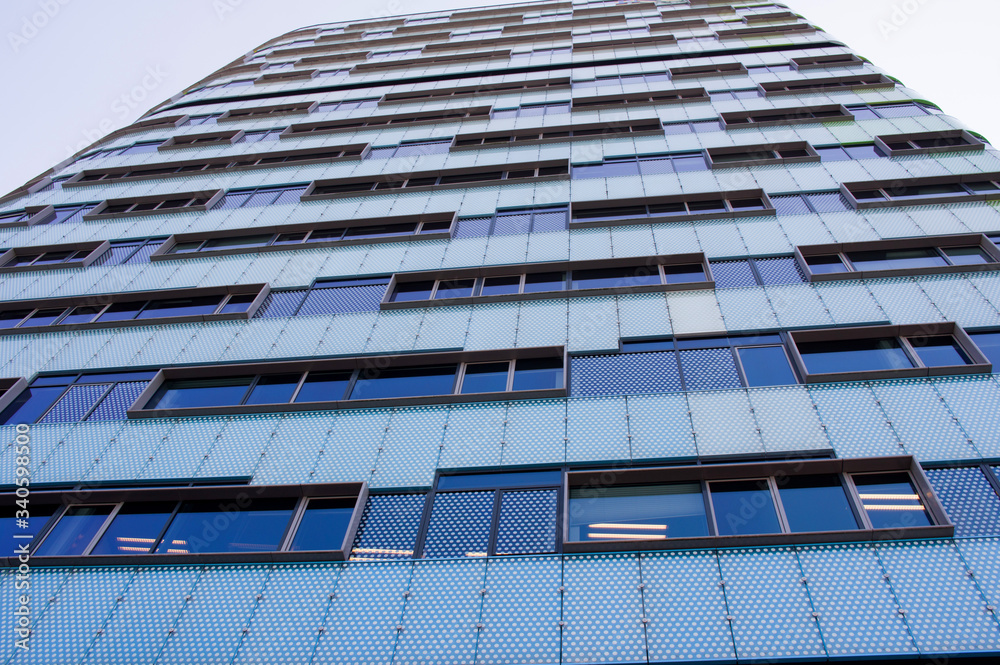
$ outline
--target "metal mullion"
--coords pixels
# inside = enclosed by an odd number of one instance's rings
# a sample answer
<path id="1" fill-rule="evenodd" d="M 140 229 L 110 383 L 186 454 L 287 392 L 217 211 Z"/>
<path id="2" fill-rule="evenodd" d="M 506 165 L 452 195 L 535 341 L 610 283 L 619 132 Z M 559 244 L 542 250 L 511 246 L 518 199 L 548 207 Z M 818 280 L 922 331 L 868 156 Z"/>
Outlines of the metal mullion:
<path id="1" fill-rule="evenodd" d="M 452 389 L 451 394 L 461 394 L 460 391 L 465 377 L 466 369 L 470 363 L 466 362 L 462 362 L 458 364 Z"/>
<path id="2" fill-rule="evenodd" d="M 900 341 L 901 347 L 912 363 L 915 363 L 913 367 L 922 368 L 928 367 L 924 364 L 907 338 L 902 336 L 897 336 L 896 339 Z"/>
<path id="3" fill-rule="evenodd" d="M 295 308 L 293 312 L 290 316 L 292 317 L 297 316 L 303 305 L 305 301 L 314 289 L 315 284 L 315 280 L 308 288 L 305 293 L 302 297 L 299 303 Z"/>
<path id="4" fill-rule="evenodd" d="M 861 514 L 865 511 L 859 501 L 855 502 L 855 494 L 852 493 L 852 485 L 846 478 L 847 474 L 842 473 L 838 473 L 838 478 L 849 502 L 852 513 L 859 525 L 865 525 L 865 517 Z"/>
<path id="5" fill-rule="evenodd" d="M 763 278 L 756 264 L 756 262 L 753 257 L 748 257 L 747 261 L 752 272 L 759 286 L 766 286 Z M 728 198 L 726 201 L 728 207 L 729 206 Z"/>
<path id="6" fill-rule="evenodd" d="M 174 507 L 171 512 L 160 531 L 155 537 L 154 542 L 150 548 L 150 554 L 155 553 L 166 533 L 176 516 L 179 512 L 180 508 L 184 501 L 180 500 L 175 502 Z"/>
<path id="7" fill-rule="evenodd" d="M 718 527 L 714 511 L 714 504 L 712 498 L 708 480 L 702 479 L 700 482 L 703 500 L 705 505 L 707 518 L 707 524 L 710 536 L 718 536 Z"/>
<path id="8" fill-rule="evenodd" d="M 435 279 L 428 300 L 434 300 L 437 292 L 442 280 L 438 279 Z"/>
<path id="9" fill-rule="evenodd" d="M 738 352 L 739 348 L 754 348 L 752 347 L 738 347 L 734 344 L 730 343 L 730 348 L 738 375 L 744 388 L 748 388 L 750 387 Z M 756 347 L 760 349 L 765 347 Z"/>
<path id="10" fill-rule="evenodd" d="M 299 381 L 291 396 L 290 395 L 289 403 L 294 403 L 309 373 L 308 371 L 301 373 Z"/>
<path id="11" fill-rule="evenodd" d="M 39 311 L 40 308 L 34 308 L 15 326 L 12 328 L 19 328 L 25 324 L 27 320 L 29 320 L 35 313 Z"/>
<path id="12" fill-rule="evenodd" d="M 76 384 L 74 379 L 74 383 L 71 383 L 65 386 L 64 390 L 50 405 L 43 413 L 39 415 L 34 422 L 34 424 L 40 423 L 48 414 L 67 394 L 70 389 Z M 30 385 L 28 387 L 30 390 Z"/>
<path id="13" fill-rule="evenodd" d="M 257 385 L 262 377 L 263 376 L 258 374 L 254 376 L 244 395 L 240 400 L 238 405 L 244 405 L 246 401 L 249 397 L 253 390 Z"/>
<path id="14" fill-rule="evenodd" d="M 768 476 L 766 480 L 771 493 L 773 504 L 783 533 L 792 533 L 780 497 L 780 495 L 776 480 L 774 476 Z"/>
<path id="15" fill-rule="evenodd" d="M 686 392 L 688 389 L 686 383 L 684 368 L 681 359 L 680 350 L 677 346 L 677 338 L 675 337 L 671 340 L 673 345 L 674 360 L 677 365 L 680 383 L 681 383 L 681 389 Z"/>
<path id="16" fill-rule="evenodd" d="M 110 393 L 119 382 L 113 382 L 108 385 L 108 387 L 80 419 L 79 422 L 82 422 L 89 418 L 97 408 Z"/>
<path id="17" fill-rule="evenodd" d="M 874 529 L 860 496 L 853 478 L 853 474 L 847 474 L 843 474 L 848 490 L 849 497 L 853 504 L 857 514 L 860 515 L 862 527 L 866 530 L 872 530 Z"/>
<path id="18" fill-rule="evenodd" d="M 413 551 L 412 558 L 415 559 L 422 558 L 434 502 L 437 492 L 437 478 L 434 484 L 425 496 L 424 506 L 418 528 L 418 532 Z"/>
<path id="19" fill-rule="evenodd" d="M 97 531 L 88 544 L 82 551 L 80 556 L 88 556 L 92 550 L 103 536 L 124 505 L 124 502 L 118 502 L 106 518 L 103 524 Z M 78 505 L 87 505 L 85 504 L 75 504 Z"/>
<path id="20" fill-rule="evenodd" d="M 285 530 L 279 542 L 279 546 L 276 551 L 287 551 L 291 544 L 304 516 L 308 502 L 312 499 L 309 497 L 300 497 L 286 525 Z"/>
<path id="21" fill-rule="evenodd" d="M 352 371 L 352 375 L 350 379 L 342 399 L 346 401 L 350 400 L 350 396 L 351 396 L 358 380 L 360 377 L 361 369 L 356 369 Z"/>

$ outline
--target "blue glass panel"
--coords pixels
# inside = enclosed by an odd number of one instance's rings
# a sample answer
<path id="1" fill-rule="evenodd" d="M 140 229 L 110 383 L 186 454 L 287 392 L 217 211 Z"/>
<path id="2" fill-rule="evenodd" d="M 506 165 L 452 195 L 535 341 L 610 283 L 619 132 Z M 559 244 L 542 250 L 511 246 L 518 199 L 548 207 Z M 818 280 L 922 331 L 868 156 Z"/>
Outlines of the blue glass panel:
<path id="1" fill-rule="evenodd" d="M 644 540 L 664 540 L 669 538 L 709 536 L 705 504 L 699 483 L 674 483 L 660 485 L 595 488 L 575 488 L 570 491 L 569 516 L 569 541 Z"/>
<path id="2" fill-rule="evenodd" d="M 274 499 L 266 501 L 258 501 L 244 508 L 232 503 L 209 501 L 186 501 L 171 523 L 155 553 L 255 552 L 260 551 L 273 551 L 278 549 L 295 504 L 295 499 Z"/>
<path id="3" fill-rule="evenodd" d="M 423 555 L 427 557 L 477 557 L 486 556 L 490 536 L 494 499 L 494 491 L 484 492 L 454 492 L 442 493 L 435 496 L 431 517 L 428 525 Z"/>
<path id="4" fill-rule="evenodd" d="M 43 423 L 66 422 L 74 422 L 79 421 L 84 417 L 107 390 L 110 386 L 103 384 L 93 385 L 76 385 L 69 388 L 66 393 L 39 422 Z"/>
<path id="5" fill-rule="evenodd" d="M 848 252 L 848 257 L 854 265 L 857 270 L 882 270 L 908 268 L 947 266 L 947 262 L 934 249 L 926 248 L 925 249 L 891 250 L 856 252 Z"/>
<path id="6" fill-rule="evenodd" d="M 335 401 L 343 399 L 353 372 L 345 371 L 339 372 L 309 372 L 299 392 L 295 398 L 295 403 L 325 401 Z"/>
<path id="7" fill-rule="evenodd" d="M 681 389 L 680 377 L 674 352 L 633 353 L 599 356 L 575 356 L 571 358 L 571 391 L 574 396 L 628 394 L 676 391 Z"/>
<path id="8" fill-rule="evenodd" d="M 914 366 L 895 338 L 871 339 L 843 341 L 803 342 L 798 344 L 798 349 L 810 374 L 818 374 L 857 371 L 909 368 Z"/>
<path id="9" fill-rule="evenodd" d="M 102 526 L 114 507 L 108 504 L 99 506 L 77 506 L 69 508 L 34 553 L 38 556 L 68 556 L 81 555 Z"/>
<path id="10" fill-rule="evenodd" d="M 825 476 L 789 476 L 778 479 L 779 495 L 791 532 L 854 530 L 860 528 L 838 475 Z"/>
<path id="11" fill-rule="evenodd" d="M 0 517 L 0 538 L 7 543 L 12 543 L 15 548 L 20 542 L 32 542 L 24 536 L 36 536 L 48 522 L 58 506 L 54 504 L 33 504 L 29 502 L 29 512 L 30 516 L 27 520 L 27 527 L 20 527 L 14 512 L 22 509 L 18 506 L 13 504 L 5 505 L 3 509 L 3 517 Z"/>
<path id="12" fill-rule="evenodd" d="M 127 409 L 132 406 L 138 397 L 148 384 L 148 381 L 129 381 L 116 384 L 87 418 L 87 421 L 125 419 Z"/>
<path id="13" fill-rule="evenodd" d="M 349 499 L 311 499 L 296 530 L 290 549 L 298 551 L 338 550 L 344 546 L 344 540 L 354 509 L 354 501 Z"/>
<path id="14" fill-rule="evenodd" d="M 156 544 L 157 539 L 172 513 L 175 505 L 172 501 L 164 503 L 131 503 L 123 505 L 90 554 L 115 554 L 124 555 L 145 554 L 150 552 Z"/>
<path id="15" fill-rule="evenodd" d="M 776 285 L 801 283 L 806 281 L 795 259 L 791 257 L 780 257 L 778 258 L 754 259 L 764 285 Z"/>
<path id="16" fill-rule="evenodd" d="M 556 522 L 558 489 L 529 491 L 507 491 L 502 494 L 497 534 L 496 551 L 498 555 L 513 554 L 550 553 L 556 550 Z"/>
<path id="17" fill-rule="evenodd" d="M 252 377 L 234 377 L 230 378 L 169 381 L 159 388 L 144 409 L 162 409 L 233 405 L 240 404 L 250 385 Z"/>
<path id="18" fill-rule="evenodd" d="M 730 481 L 710 483 L 711 496 L 719 535 L 735 535 L 780 533 L 781 529 L 767 481 Z"/>
<path id="19" fill-rule="evenodd" d="M 439 366 L 392 368 L 370 372 L 374 376 L 368 376 L 368 372 L 362 372 L 355 384 L 350 396 L 351 400 L 433 395 L 453 394 L 456 369 L 455 365 Z"/>
<path id="20" fill-rule="evenodd" d="M 906 473 L 888 473 L 886 474 L 855 474 L 853 478 L 863 505 L 874 528 L 879 529 L 896 529 L 904 527 L 925 526 L 932 524 L 918 494 Z"/>
<path id="21" fill-rule="evenodd" d="M 975 537 L 1000 535 L 1000 499 L 978 466 L 967 468 L 952 468 L 928 469 L 924 471 L 932 485 L 936 496 L 941 502 L 955 527 L 955 537 Z"/>
<path id="22" fill-rule="evenodd" d="M 468 394 L 488 392 L 501 392 L 506 391 L 509 371 L 509 362 L 502 362 L 498 363 L 481 363 L 471 364 L 466 367 L 461 389 L 461 394 Z"/>
<path id="23" fill-rule="evenodd" d="M 716 288 L 733 288 L 757 286 L 758 282 L 747 260 L 729 260 L 725 261 L 714 261 L 709 264 L 716 284 Z"/>
<path id="24" fill-rule="evenodd" d="M 25 390 L 11 403 L 0 417 L 1 424 L 25 424 L 34 423 L 55 401 L 66 389 L 62 386 L 54 386 L 52 387 L 33 387 Z"/>
<path id="25" fill-rule="evenodd" d="M 289 402 L 301 378 L 301 374 L 284 374 L 280 375 L 266 375 L 261 377 L 251 391 L 246 400 L 245 404 L 277 404 Z"/>
<path id="26" fill-rule="evenodd" d="M 684 374 L 684 379 L 687 390 L 707 390 L 737 388 L 742 386 L 732 351 L 728 348 L 719 348 L 715 349 L 700 349 L 679 351 Z"/>
<path id="27" fill-rule="evenodd" d="M 771 347 L 746 347 L 737 349 L 748 387 L 789 385 L 798 383 L 782 346 L 773 346 Z"/>
<path id="28" fill-rule="evenodd" d="M 949 336 L 934 336 L 930 337 L 910 338 L 909 340 L 921 361 L 927 367 L 940 367 L 964 365 L 971 363 L 963 351 L 962 351 L 953 337 Z"/>
<path id="29" fill-rule="evenodd" d="M 370 495 L 362 516 L 351 554 L 351 560 L 386 559 L 406 559 L 412 556 L 423 512 L 425 496 L 421 494 L 404 494 L 402 495 Z"/>
<path id="30" fill-rule="evenodd" d="M 982 352 L 994 366 L 994 371 L 1000 371 L 1000 332 L 989 332 L 985 333 L 970 333 L 970 336 Z"/>
<path id="31" fill-rule="evenodd" d="M 513 391 L 532 390 L 557 389 L 563 387 L 563 376 L 564 372 L 563 361 L 560 357 L 551 359 L 518 359 L 515 363 L 513 385 Z"/>

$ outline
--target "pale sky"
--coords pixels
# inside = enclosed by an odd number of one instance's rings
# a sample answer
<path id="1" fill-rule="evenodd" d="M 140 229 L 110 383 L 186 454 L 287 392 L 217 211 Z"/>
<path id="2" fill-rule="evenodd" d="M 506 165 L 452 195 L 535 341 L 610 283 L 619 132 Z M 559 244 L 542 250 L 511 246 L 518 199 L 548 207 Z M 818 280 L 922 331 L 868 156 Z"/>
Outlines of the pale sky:
<path id="1" fill-rule="evenodd" d="M 311 24 L 484 5 L 490 0 L 175 0 L 160 2 L 130 0 L 0 0 L 0 27 L 4 37 L 0 49 L 0 88 L 6 101 L 0 107 L 5 133 L 0 170 L 0 194 L 10 191 L 114 129 L 131 123 L 146 110 L 276 35 Z M 995 0 L 783 0 L 790 7 L 939 106 L 991 140 L 1000 140 L 1000 121 L 996 114 L 1000 92 L 994 78 L 1000 63 L 996 26 L 1000 24 L 1000 3 Z"/>

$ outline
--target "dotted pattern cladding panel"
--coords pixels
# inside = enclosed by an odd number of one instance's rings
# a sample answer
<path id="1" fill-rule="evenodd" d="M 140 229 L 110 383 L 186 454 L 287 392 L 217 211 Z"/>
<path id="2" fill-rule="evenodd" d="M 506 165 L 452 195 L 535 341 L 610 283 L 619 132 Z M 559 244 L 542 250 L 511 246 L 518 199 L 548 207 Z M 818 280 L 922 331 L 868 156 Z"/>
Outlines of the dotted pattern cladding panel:
<path id="1" fill-rule="evenodd" d="M 742 384 L 736 366 L 732 351 L 728 347 L 719 349 L 705 349 L 683 350 L 679 352 L 686 387 L 688 391 L 740 388 Z"/>
<path id="2" fill-rule="evenodd" d="M 951 520 L 955 525 L 955 537 L 975 537 L 1000 535 L 1000 500 L 992 486 L 987 480 L 979 467 L 929 469 L 924 471 L 933 487 L 935 493 L 942 503 Z"/>
<path id="3" fill-rule="evenodd" d="M 628 394 L 679 391 L 681 387 L 680 377 L 674 352 L 657 352 L 653 353 L 636 353 L 594 356 L 579 356 L 571 358 L 571 393 L 575 396 Z"/>
<path id="4" fill-rule="evenodd" d="M 497 534 L 496 554 L 537 554 L 554 552 L 556 544 L 556 524 L 558 489 L 531 491 L 507 491 L 502 494 Z"/>
<path id="5" fill-rule="evenodd" d="M 407 559 L 412 557 L 424 507 L 425 494 L 401 494 L 399 495 L 370 495 L 364 509 L 351 554 L 351 560 L 390 559 Z"/>
<path id="6" fill-rule="evenodd" d="M 322 315 L 353 312 L 378 311 L 380 302 L 385 294 L 386 287 L 381 285 L 360 286 L 312 289 L 305 299 L 297 315 L 301 316 L 312 315 Z"/>
<path id="7" fill-rule="evenodd" d="M 435 495 L 423 553 L 424 557 L 451 557 L 484 556 L 489 545 L 494 499 L 494 492 L 460 492 L 440 493 Z"/>

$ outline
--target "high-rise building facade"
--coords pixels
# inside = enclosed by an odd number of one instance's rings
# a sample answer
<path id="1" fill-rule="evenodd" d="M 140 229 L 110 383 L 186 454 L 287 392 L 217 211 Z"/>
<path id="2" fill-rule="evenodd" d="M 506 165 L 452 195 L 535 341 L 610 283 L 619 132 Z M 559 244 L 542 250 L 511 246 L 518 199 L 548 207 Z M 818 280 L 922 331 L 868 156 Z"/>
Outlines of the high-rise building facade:
<path id="1" fill-rule="evenodd" d="M 984 139 L 783 5 L 757 0 L 538 2 L 308 27 L 270 41 L 0 201 L 0 481 L 5 496 L 2 658 L 6 663 L 281 663 L 506 664 L 900 660 L 919 663 L 1000 653 L 1000 345 L 1000 158 Z"/>

